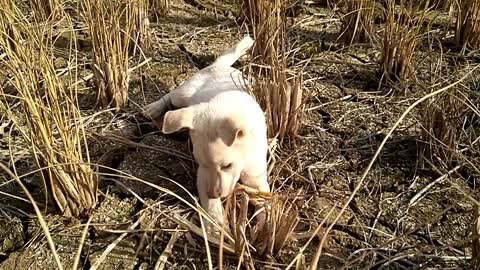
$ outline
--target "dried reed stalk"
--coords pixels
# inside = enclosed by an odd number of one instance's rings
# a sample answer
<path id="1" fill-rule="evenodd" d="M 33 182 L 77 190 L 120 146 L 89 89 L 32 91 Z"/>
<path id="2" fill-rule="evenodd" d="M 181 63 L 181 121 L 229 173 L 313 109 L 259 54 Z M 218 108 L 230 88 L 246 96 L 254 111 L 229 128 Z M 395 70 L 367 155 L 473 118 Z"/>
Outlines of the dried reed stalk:
<path id="1" fill-rule="evenodd" d="M 473 222 L 473 226 L 471 227 L 472 233 L 472 250 L 471 265 L 471 269 L 474 270 L 479 270 L 480 268 L 480 209 L 478 205 L 474 205 Z"/>
<path id="2" fill-rule="evenodd" d="M 478 65 L 469 70 L 458 80 L 440 89 L 434 91 L 418 99 L 409 106 L 402 114 L 390 129 L 378 147 L 374 154 L 348 198 L 334 218 L 325 230 L 318 246 L 317 252 L 314 256 L 314 259 L 308 269 L 312 270 L 317 268 L 319 260 L 323 254 L 323 250 L 330 232 L 338 221 L 359 191 L 364 186 L 364 182 L 368 174 L 376 162 L 385 145 L 394 132 L 414 108 L 416 108 L 419 104 L 456 86 L 463 82 L 466 78 L 471 76 L 476 69 L 477 71 Z M 377 250 L 371 250 L 363 255 L 351 260 L 343 265 L 342 269 L 347 269 L 357 261 L 362 260 L 368 256 L 373 255 Z M 434 217 L 437 218 L 443 215 L 447 212 L 448 208 Z M 322 224 L 315 229 L 315 234 L 320 231 Z M 418 225 L 417 228 L 424 227 L 427 223 Z M 385 244 L 389 244 L 392 242 L 388 240 Z M 427 222 L 431 222 L 430 218 Z M 290 269 L 293 262 L 289 266 Z"/>
<path id="3" fill-rule="evenodd" d="M 411 0 L 403 0 L 404 3 L 410 4 L 415 6 L 418 8 L 432 10 L 445 10 L 451 6 L 457 0 L 429 0 L 425 1 Z M 397 1 L 397 3 L 400 2 L 401 4 L 401 1 Z"/>
<path id="4" fill-rule="evenodd" d="M 169 5 L 168 0 L 150 0 L 151 12 L 157 16 L 165 16 L 168 14 L 169 10 Z"/>
<path id="5" fill-rule="evenodd" d="M 129 81 L 128 64 L 129 52 L 133 36 L 131 35 L 135 29 L 135 21 L 132 17 L 136 12 L 132 11 L 138 7 L 137 1 L 129 1 L 125 0 L 117 1 L 95 0 L 84 0 L 84 17 L 89 27 L 90 34 L 92 39 L 92 67 L 94 74 L 94 80 L 98 91 L 97 100 L 100 106 L 104 108 L 111 107 L 118 111 L 128 105 L 128 87 Z"/>
<path id="6" fill-rule="evenodd" d="M 294 199 L 290 199 L 276 195 L 271 198 L 268 205 L 269 206 L 266 211 L 267 220 L 266 225 L 260 233 L 257 241 L 258 253 L 264 256 L 277 257 L 280 251 L 288 242 L 291 238 L 291 236 L 299 221 L 298 210 L 295 204 L 296 196 Z"/>
<path id="7" fill-rule="evenodd" d="M 63 5 L 63 0 L 29 0 L 30 2 L 30 7 L 31 7 L 34 14 L 34 16 L 37 20 L 42 22 L 51 19 L 55 19 L 59 18 L 64 14 Z"/>
<path id="8" fill-rule="evenodd" d="M 303 79 L 302 71 L 297 74 L 288 69 L 287 61 L 289 52 L 287 51 L 288 33 L 288 23 L 285 13 L 288 1 L 282 0 L 273 0 L 269 1 L 259 0 L 246 0 L 244 3 L 245 16 L 252 27 L 255 43 L 252 49 L 253 61 L 261 66 L 266 66 L 266 68 L 257 68 L 250 67 L 249 74 L 253 85 L 252 94 L 255 96 L 266 113 L 269 136 L 272 137 L 278 136 L 281 141 L 287 137 L 294 137 L 300 128 L 303 111 L 302 93 Z"/>
<path id="9" fill-rule="evenodd" d="M 371 0 L 346 0 L 339 3 L 342 25 L 341 37 L 349 44 L 358 43 L 369 43 L 373 40 L 372 36 L 374 33 L 374 20 L 375 2 Z"/>
<path id="10" fill-rule="evenodd" d="M 458 45 L 464 48 L 468 47 L 472 49 L 480 49 L 480 2 L 477 0 L 458 0 L 458 4 L 456 5 L 458 8 L 456 23 L 455 40 Z"/>
<path id="11" fill-rule="evenodd" d="M 411 1 L 400 1 L 400 10 L 395 10 L 395 0 L 388 0 L 387 7 L 387 19 L 384 34 L 381 64 L 383 80 L 388 82 L 393 81 L 408 81 L 413 74 L 414 70 L 413 61 L 413 57 L 418 44 L 419 34 L 422 28 L 422 22 L 424 21 L 425 9 L 418 16 L 418 6 Z"/>
<path id="12" fill-rule="evenodd" d="M 454 5 L 455 0 L 430 0 L 429 3 L 429 7 L 438 10 L 446 10 L 452 6 L 453 3 Z"/>
<path id="13" fill-rule="evenodd" d="M 7 56 L 3 63 L 7 68 L 6 72 L 12 77 L 11 83 L 17 92 L 26 126 L 22 125 L 20 119 L 8 109 L 8 117 L 13 120 L 26 139 L 32 155 L 38 167 L 43 169 L 40 174 L 60 211 L 66 216 L 79 216 L 89 211 L 97 204 L 97 179 L 89 164 L 89 158 L 85 134 L 81 121 L 81 116 L 77 104 L 76 88 L 67 88 L 55 72 L 51 29 L 36 26 L 29 23 L 15 6 L 6 4 L 0 4 L 0 39 L 0 45 Z M 71 73 L 69 77 L 73 83 L 75 74 Z"/>
<path id="14" fill-rule="evenodd" d="M 449 92 L 445 92 L 433 98 L 423 105 L 420 111 L 420 121 L 422 128 L 419 149 L 419 156 L 428 160 L 435 164 L 440 161 L 445 165 L 450 164 L 453 156 L 458 147 L 457 145 L 462 131 L 462 126 L 466 115 L 464 102 L 459 98 L 454 96 L 454 93 Z"/>
<path id="15" fill-rule="evenodd" d="M 137 0 L 133 1 L 129 1 L 126 3 L 130 3 L 131 6 L 126 5 L 126 13 L 125 24 L 133 23 L 132 31 L 128 35 L 133 38 L 134 44 L 134 55 L 136 48 L 140 48 L 144 51 L 150 47 L 149 28 L 149 20 L 148 18 L 149 4 L 148 0 Z M 124 25 L 122 28 L 126 29 L 130 28 Z"/>
<path id="16" fill-rule="evenodd" d="M 284 195 L 266 194 L 257 191 L 238 189 L 231 198 L 231 203 L 227 203 L 226 213 L 230 222 L 230 230 L 235 240 L 235 250 L 240 262 L 246 265 L 252 263 L 252 256 L 250 248 L 253 245 L 256 249 L 256 254 L 262 256 L 277 257 L 280 251 L 289 241 L 294 230 L 299 222 L 298 211 L 296 204 L 297 196 L 290 198 Z M 264 205 L 264 211 L 265 223 L 262 228 L 257 224 L 251 224 L 249 221 L 251 217 L 248 214 L 249 202 L 260 203 Z"/>

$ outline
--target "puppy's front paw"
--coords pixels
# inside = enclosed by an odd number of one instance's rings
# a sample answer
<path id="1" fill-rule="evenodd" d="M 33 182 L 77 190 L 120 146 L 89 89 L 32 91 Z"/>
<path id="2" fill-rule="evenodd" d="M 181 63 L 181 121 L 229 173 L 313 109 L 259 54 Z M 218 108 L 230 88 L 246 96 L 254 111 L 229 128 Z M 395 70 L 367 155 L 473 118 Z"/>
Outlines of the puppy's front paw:
<path id="1" fill-rule="evenodd" d="M 203 222 L 207 232 L 207 234 L 212 235 L 216 235 L 216 236 L 220 235 L 220 231 L 222 228 L 224 224 L 223 214 L 221 217 L 212 213 L 209 213 L 210 217 L 215 221 L 218 226 L 218 227 L 207 219 L 205 218 L 203 218 Z"/>

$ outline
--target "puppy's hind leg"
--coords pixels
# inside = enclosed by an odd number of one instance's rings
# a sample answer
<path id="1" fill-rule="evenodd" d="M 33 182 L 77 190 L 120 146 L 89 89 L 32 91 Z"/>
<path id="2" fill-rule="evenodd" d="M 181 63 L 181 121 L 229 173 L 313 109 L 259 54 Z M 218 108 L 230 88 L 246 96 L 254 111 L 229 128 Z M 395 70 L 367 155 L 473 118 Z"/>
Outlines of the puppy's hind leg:
<path id="1" fill-rule="evenodd" d="M 147 105 L 143 108 L 142 115 L 147 118 L 154 120 L 158 119 L 164 113 L 165 113 L 172 104 L 171 97 L 171 93 L 168 93 L 160 99 L 154 102 Z"/>
<path id="2" fill-rule="evenodd" d="M 230 48 L 224 52 L 223 52 L 221 56 L 218 57 L 212 65 L 212 66 L 229 67 L 232 65 L 251 48 L 254 42 L 254 40 L 249 36 L 245 36 L 243 39 L 238 42 L 235 46 Z"/>

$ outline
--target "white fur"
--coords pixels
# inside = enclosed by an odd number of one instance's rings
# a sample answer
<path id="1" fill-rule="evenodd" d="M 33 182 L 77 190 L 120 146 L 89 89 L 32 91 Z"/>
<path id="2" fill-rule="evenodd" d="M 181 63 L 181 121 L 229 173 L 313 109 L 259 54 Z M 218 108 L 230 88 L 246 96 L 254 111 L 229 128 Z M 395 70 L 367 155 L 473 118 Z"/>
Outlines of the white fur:
<path id="1" fill-rule="evenodd" d="M 257 102 L 245 90 L 245 82 L 241 72 L 230 66 L 238 59 L 252 46 L 253 40 L 247 35 L 233 47 L 228 49 L 211 65 L 199 71 L 183 84 L 159 100 L 146 106 L 143 114 L 154 119 L 162 115 L 171 104 L 179 109 L 165 113 L 162 131 L 168 133 L 174 132 L 182 128 L 189 128 L 193 147 L 193 152 L 195 159 L 199 164 L 197 175 L 197 186 L 202 207 L 219 223 L 223 223 L 223 210 L 220 199 L 230 194 L 238 180 L 244 184 L 266 192 L 270 191 L 266 173 L 267 169 L 267 132 L 264 114 Z"/>
<path id="2" fill-rule="evenodd" d="M 159 100 L 144 107 L 144 115 L 153 119 L 159 118 L 168 108 L 170 104 L 178 108 L 186 107 L 209 101 L 218 93 L 229 91 L 245 91 L 245 81 L 241 72 L 230 66 L 239 58 L 253 45 L 253 41 L 250 36 L 246 36 L 235 46 L 229 49 L 220 56 L 216 60 L 213 64 L 201 70 L 192 76 L 192 78 L 185 82 L 177 88 L 163 97 Z"/>

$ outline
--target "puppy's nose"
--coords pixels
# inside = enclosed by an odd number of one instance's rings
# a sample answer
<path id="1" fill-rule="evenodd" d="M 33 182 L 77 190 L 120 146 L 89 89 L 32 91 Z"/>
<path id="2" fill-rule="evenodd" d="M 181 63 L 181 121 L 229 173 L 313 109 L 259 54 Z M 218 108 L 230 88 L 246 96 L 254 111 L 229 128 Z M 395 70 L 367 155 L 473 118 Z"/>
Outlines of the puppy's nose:
<path id="1" fill-rule="evenodd" d="M 216 187 L 209 189 L 207 192 L 208 197 L 211 199 L 216 199 L 220 197 L 221 195 L 221 190 L 222 192 L 221 188 L 217 187 Z"/>

